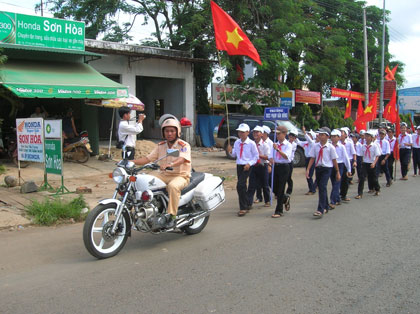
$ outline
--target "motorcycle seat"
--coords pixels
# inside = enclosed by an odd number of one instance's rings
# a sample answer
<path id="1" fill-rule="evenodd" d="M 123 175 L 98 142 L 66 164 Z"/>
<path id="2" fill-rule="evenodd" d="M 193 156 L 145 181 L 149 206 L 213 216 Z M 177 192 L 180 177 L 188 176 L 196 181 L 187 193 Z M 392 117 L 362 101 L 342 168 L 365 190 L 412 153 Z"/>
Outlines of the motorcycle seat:
<path id="1" fill-rule="evenodd" d="M 181 195 L 183 195 L 187 193 L 196 187 L 199 183 L 203 181 L 205 177 L 205 173 L 199 172 L 193 172 L 192 171 L 189 185 L 187 186 L 181 191 Z"/>

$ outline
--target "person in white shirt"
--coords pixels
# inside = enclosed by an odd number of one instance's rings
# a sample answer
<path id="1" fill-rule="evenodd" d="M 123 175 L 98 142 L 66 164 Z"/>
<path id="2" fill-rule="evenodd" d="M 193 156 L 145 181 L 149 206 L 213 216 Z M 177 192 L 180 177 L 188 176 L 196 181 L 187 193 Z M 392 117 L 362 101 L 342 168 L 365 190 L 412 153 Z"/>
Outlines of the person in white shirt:
<path id="1" fill-rule="evenodd" d="M 273 142 L 269 137 L 271 130 L 268 126 L 265 125 L 261 127 L 264 131 L 262 134 L 262 138 L 269 148 L 270 149 L 268 153 L 269 158 L 272 156 Z M 267 179 L 267 184 L 269 191 L 270 189 L 270 185 L 271 181 L 270 176 L 271 178 L 271 166 L 268 159 L 265 162 L 267 165 L 268 174 Z M 263 200 L 263 195 L 262 190 L 261 188 L 257 188 L 256 193 L 256 203 L 264 201 Z"/>
<path id="2" fill-rule="evenodd" d="M 313 146 L 310 154 L 311 158 L 306 170 L 306 177 L 309 177 L 310 168 L 315 164 L 316 182 L 318 187 L 319 199 L 317 211 L 313 215 L 319 218 L 323 217 L 324 212 L 327 212 L 329 208 L 328 203 L 327 185 L 331 175 L 332 169 L 334 168 L 336 172 L 336 180 L 339 181 L 341 179 L 337 161 L 337 154 L 333 145 L 327 142 L 331 132 L 329 128 L 323 126 L 318 132 L 319 142 Z"/>
<path id="3" fill-rule="evenodd" d="M 236 130 L 238 133 L 239 140 L 238 138 L 235 142 L 233 148 L 229 144 L 228 148 L 228 152 L 232 154 L 233 157 L 236 157 L 237 171 L 237 183 L 236 187 L 239 200 L 239 205 L 240 209 L 237 216 L 241 217 L 244 216 L 248 213 L 252 206 L 247 196 L 247 181 L 250 174 L 250 167 L 256 164 L 259 158 L 259 153 L 256 145 L 254 141 L 250 140 L 248 136 L 250 131 L 250 129 L 248 125 L 244 123 L 241 123 Z"/>
<path id="4" fill-rule="evenodd" d="M 329 209 L 334 209 L 336 205 L 341 205 L 340 191 L 340 187 L 341 181 L 344 177 L 345 170 L 347 170 L 347 177 L 351 176 L 351 166 L 350 161 L 347 154 L 346 148 L 341 144 L 340 140 L 341 134 L 340 130 L 335 129 L 331 133 L 331 143 L 334 147 L 336 151 L 337 155 L 337 160 L 339 172 L 341 180 L 335 180 L 337 178 L 335 169 L 333 169 L 330 176 L 332 188 L 330 196 L 330 200 Z"/>
<path id="5" fill-rule="evenodd" d="M 350 136 L 351 140 L 353 141 L 353 145 L 355 149 L 356 153 L 356 164 L 357 162 L 356 169 L 359 182 L 361 177 L 361 176 L 363 156 L 362 151 L 362 145 L 359 140 L 360 138 L 359 134 L 353 134 L 353 132 Z"/>
<path id="6" fill-rule="evenodd" d="M 394 164 L 395 160 L 394 155 L 394 150 L 396 142 L 396 138 L 394 136 L 394 130 L 388 127 L 387 132 L 389 140 L 390 148 L 390 155 L 388 159 L 388 167 L 391 180 L 394 180 Z"/>
<path id="7" fill-rule="evenodd" d="M 341 137 L 340 139 L 341 143 L 345 146 L 349 160 L 350 160 L 351 166 L 352 168 L 357 166 L 357 161 L 356 152 L 354 148 L 353 142 L 349 139 L 348 138 L 349 132 L 349 128 L 345 127 L 344 127 L 340 129 L 341 133 Z M 342 200 L 346 202 L 349 202 L 350 200 L 347 196 L 349 186 L 352 179 L 352 177 L 345 176 L 341 181 L 340 190 L 340 195 Z"/>
<path id="8" fill-rule="evenodd" d="M 291 155 L 289 159 L 289 166 L 290 168 L 289 177 L 287 181 L 286 197 L 288 197 L 290 202 L 290 195 L 292 194 L 293 190 L 293 181 L 292 176 L 294 167 L 293 162 L 295 155 L 295 154 L 297 147 L 297 136 L 298 136 L 297 132 L 292 130 L 293 131 L 289 131 L 288 136 L 288 140 L 292 145 L 292 151 Z M 286 210 L 288 210 L 287 204 L 286 206 L 285 205 Z M 285 203 L 288 204 L 288 201 Z"/>
<path id="9" fill-rule="evenodd" d="M 367 175 L 367 177 L 371 187 L 375 190 L 375 195 L 378 196 L 380 191 L 380 187 L 378 182 L 378 178 L 376 170 L 376 165 L 381 154 L 379 146 L 373 143 L 373 139 L 374 139 L 376 135 L 373 131 L 369 131 L 365 133 L 366 144 L 364 144 L 362 149 L 363 157 L 363 175 L 358 185 L 358 195 L 354 198 L 361 199 L 363 195 L 364 183 Z"/>
<path id="10" fill-rule="evenodd" d="M 304 126 L 303 125 L 302 129 L 304 133 L 306 141 L 301 141 L 297 140 L 298 145 L 302 146 L 304 150 L 305 156 L 305 169 L 308 165 L 311 157 L 310 158 L 310 153 L 312 148 L 315 143 L 317 137 L 315 133 L 311 130 L 307 133 Z M 304 194 L 307 195 L 311 195 L 315 194 L 316 190 L 316 186 L 313 180 L 313 175 L 315 170 L 315 166 L 314 163 L 309 172 L 309 178 L 307 178 L 308 190 L 308 192 Z"/>
<path id="11" fill-rule="evenodd" d="M 32 114 L 31 114 L 30 118 L 41 118 L 46 119 L 48 117 L 48 113 L 43 106 L 38 106 L 35 108 L 35 112 Z M 42 112 L 41 110 L 42 108 Z"/>
<path id="12" fill-rule="evenodd" d="M 283 206 L 286 202 L 287 198 L 284 193 L 287 180 L 289 176 L 290 168 L 289 164 L 290 162 L 290 157 L 292 153 L 292 144 L 286 140 L 286 136 L 288 131 L 285 126 L 277 126 L 276 130 L 276 134 L 277 140 L 273 145 L 273 155 L 270 159 L 271 164 L 273 165 L 272 178 L 272 189 L 273 193 L 277 196 L 277 203 L 275 211 L 271 218 L 278 218 L 283 216 Z"/>
<path id="13" fill-rule="evenodd" d="M 379 133 L 379 140 L 377 140 L 377 144 L 379 147 L 381 151 L 381 155 L 378 160 L 377 175 L 379 175 L 379 169 L 384 173 L 386 178 L 387 182 L 386 186 L 388 187 L 391 186 L 392 182 L 391 177 L 389 172 L 388 161 L 390 154 L 390 145 L 388 141 L 385 137 L 386 133 L 385 129 L 381 129 Z"/>
<path id="14" fill-rule="evenodd" d="M 120 107 L 119 110 L 119 115 L 121 119 L 118 130 L 118 135 L 119 141 L 123 141 L 123 147 L 125 144 L 126 152 L 122 151 L 122 158 L 130 160 L 134 160 L 136 143 L 136 136 L 143 131 L 143 127 L 142 123 L 145 118 L 145 114 L 139 114 L 138 121 L 134 124 L 130 124 L 130 115 L 131 109 L 127 107 Z"/>
<path id="15" fill-rule="evenodd" d="M 407 133 L 407 124 L 403 122 L 400 129 L 401 133 L 398 138 L 399 148 L 400 158 L 401 172 L 402 178 L 399 180 L 408 180 L 407 176 L 408 172 L 408 166 L 410 162 L 411 153 L 411 149 L 413 144 L 411 135 Z"/>
<path id="16" fill-rule="evenodd" d="M 412 135 L 412 139 L 413 147 L 412 145 L 413 157 L 413 166 L 414 172 L 413 176 L 416 177 L 417 175 L 417 169 L 419 169 L 420 171 L 420 126 L 417 126 L 416 130 L 416 134 L 414 134 Z"/>
<path id="17" fill-rule="evenodd" d="M 253 134 L 254 142 L 256 143 L 259 154 L 259 158 L 255 164 L 251 166 L 249 180 L 249 184 L 247 192 L 248 200 L 249 204 L 252 204 L 254 200 L 254 196 L 256 189 L 262 189 L 264 197 L 265 207 L 270 207 L 270 191 L 268 187 L 268 170 L 266 161 L 268 161 L 269 155 L 271 150 L 267 143 L 263 141 L 262 136 L 264 129 L 260 126 L 256 126 L 253 130 Z"/>
<path id="18" fill-rule="evenodd" d="M 364 130 L 360 130 L 359 134 L 360 136 L 359 142 L 363 145 L 366 144 L 365 135 L 366 131 Z"/>

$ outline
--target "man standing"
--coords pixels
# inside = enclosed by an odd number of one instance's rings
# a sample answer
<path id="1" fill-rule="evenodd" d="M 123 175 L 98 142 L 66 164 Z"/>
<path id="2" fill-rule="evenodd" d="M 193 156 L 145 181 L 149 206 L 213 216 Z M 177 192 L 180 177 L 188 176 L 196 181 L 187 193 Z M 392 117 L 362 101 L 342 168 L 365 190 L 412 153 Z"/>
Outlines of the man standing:
<path id="1" fill-rule="evenodd" d="M 121 119 L 118 130 L 118 135 L 119 141 L 123 141 L 123 147 L 125 144 L 126 150 L 125 155 L 122 151 L 122 158 L 130 160 L 134 160 L 136 143 L 136 135 L 143 131 L 143 127 L 142 123 L 145 118 L 145 114 L 139 114 L 137 122 L 133 125 L 129 123 L 130 119 L 130 112 L 131 110 L 127 107 L 120 107 L 119 110 L 119 115 Z"/>
<path id="2" fill-rule="evenodd" d="M 414 172 L 413 176 L 416 177 L 417 175 L 417 169 L 419 169 L 420 171 L 420 126 L 417 126 L 416 131 L 417 133 L 412 135 L 412 140 L 413 144 L 412 148 L 413 152 L 413 166 Z"/>
<path id="3" fill-rule="evenodd" d="M 167 186 L 166 188 L 169 196 L 169 201 L 167 211 L 167 223 L 166 228 L 173 228 L 175 224 L 179 201 L 182 189 L 186 187 L 190 182 L 191 168 L 191 149 L 188 143 L 180 139 L 181 133 L 181 126 L 178 120 L 174 118 L 169 118 L 164 121 L 161 126 L 162 135 L 165 141 L 160 142 L 148 156 L 135 160 L 134 163 L 138 165 L 143 165 L 154 161 L 167 155 L 167 149 L 178 149 L 180 153 L 178 157 L 169 157 L 165 158 L 160 161 L 160 173 L 153 173 L 154 176 L 162 180 Z"/>
<path id="4" fill-rule="evenodd" d="M 350 163 L 352 168 L 357 166 L 357 158 L 355 149 L 352 141 L 351 141 L 347 138 L 349 133 L 349 129 L 346 127 L 340 129 L 342 134 L 341 139 L 341 143 L 345 146 Z M 341 181 L 340 191 L 341 199 L 342 201 L 349 202 L 350 200 L 347 196 L 347 194 L 350 182 L 353 178 L 345 176 Z"/>
<path id="5" fill-rule="evenodd" d="M 283 216 L 283 205 L 287 200 L 284 194 L 285 190 L 285 186 L 289 176 L 290 168 L 289 164 L 292 151 L 292 147 L 291 143 L 286 140 L 287 130 L 286 126 L 278 126 L 276 129 L 277 141 L 273 145 L 274 153 L 273 151 L 273 156 L 270 160 L 273 166 L 274 175 L 273 182 L 273 192 L 277 197 L 277 203 L 276 208 L 274 214 L 270 217 L 274 218 L 278 218 Z M 286 209 L 288 210 L 291 207 L 289 202 Z"/>
<path id="6" fill-rule="evenodd" d="M 389 140 L 390 148 L 390 155 L 388 159 L 388 169 L 392 181 L 393 179 L 394 181 L 394 164 L 395 160 L 394 155 L 394 150 L 396 142 L 396 138 L 394 136 L 394 131 L 390 128 L 389 127 L 387 131 Z"/>
<path id="7" fill-rule="evenodd" d="M 401 134 L 400 134 L 398 139 L 400 156 L 401 172 L 402 176 L 400 180 L 408 180 L 407 175 L 408 171 L 408 167 L 410 160 L 411 155 L 412 139 L 411 135 L 407 133 L 407 123 L 403 122 L 400 129 L 401 130 Z"/>
<path id="8" fill-rule="evenodd" d="M 250 174 L 250 170 L 251 166 L 255 165 L 259 158 L 259 153 L 256 145 L 254 141 L 250 140 L 248 136 L 250 129 L 248 125 L 244 123 L 241 123 L 236 130 L 238 131 L 238 135 L 239 139 L 235 140 L 234 147 L 228 146 L 228 152 L 232 154 L 233 157 L 236 157 L 237 171 L 237 184 L 236 188 L 238 193 L 239 203 L 240 211 L 239 209 L 238 216 L 240 217 L 244 216 L 248 213 L 252 206 L 252 201 L 250 204 L 247 194 L 247 181 Z"/>
<path id="9" fill-rule="evenodd" d="M 389 172 L 388 161 L 390 154 L 390 145 L 387 139 L 385 139 L 386 133 L 385 129 L 381 129 L 379 133 L 380 138 L 377 142 L 381 151 L 381 154 L 378 160 L 379 167 L 381 171 L 385 173 L 386 178 L 387 182 L 386 186 L 388 187 L 391 186 L 392 182 L 391 177 Z M 378 168 L 377 174 L 379 174 L 379 170 Z"/>

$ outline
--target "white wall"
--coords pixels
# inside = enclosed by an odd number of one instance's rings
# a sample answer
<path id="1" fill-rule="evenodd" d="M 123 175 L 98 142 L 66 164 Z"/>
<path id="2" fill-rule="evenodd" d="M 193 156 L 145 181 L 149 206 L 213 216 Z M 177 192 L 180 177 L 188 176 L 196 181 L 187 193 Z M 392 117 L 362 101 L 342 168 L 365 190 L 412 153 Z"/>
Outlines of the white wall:
<path id="1" fill-rule="evenodd" d="M 186 117 L 194 123 L 195 114 L 194 97 L 194 88 L 193 67 L 191 63 L 168 60 L 160 59 L 145 59 L 133 62 L 129 65 L 127 56 L 107 55 L 99 59 L 88 63 L 101 73 L 110 74 L 117 74 L 121 75 L 121 83 L 128 87 L 130 93 L 142 100 L 142 95 L 136 95 L 136 76 L 143 76 L 182 79 L 184 80 L 184 98 L 183 111 Z M 187 141 L 192 144 L 194 140 L 193 132 L 187 132 Z"/>

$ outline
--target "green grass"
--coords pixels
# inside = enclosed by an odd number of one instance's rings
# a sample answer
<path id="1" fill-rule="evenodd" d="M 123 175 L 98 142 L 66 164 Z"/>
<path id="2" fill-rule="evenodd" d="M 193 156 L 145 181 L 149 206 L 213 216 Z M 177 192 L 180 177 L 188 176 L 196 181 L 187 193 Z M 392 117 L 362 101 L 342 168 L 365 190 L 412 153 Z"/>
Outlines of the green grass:
<path id="1" fill-rule="evenodd" d="M 0 175 L 6 173 L 6 168 L 2 163 L 0 166 Z"/>
<path id="2" fill-rule="evenodd" d="M 46 198 L 43 202 L 33 201 L 30 205 L 26 206 L 27 213 L 34 218 L 34 223 L 36 224 L 49 226 L 60 222 L 64 222 L 72 218 L 76 221 L 83 221 L 87 214 L 82 214 L 82 208 L 88 207 L 82 195 L 70 201 L 65 201 L 58 199 L 50 199 Z"/>

